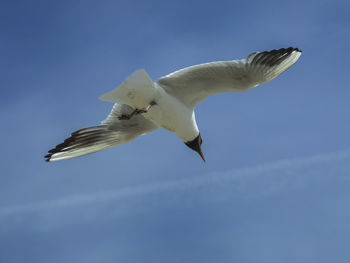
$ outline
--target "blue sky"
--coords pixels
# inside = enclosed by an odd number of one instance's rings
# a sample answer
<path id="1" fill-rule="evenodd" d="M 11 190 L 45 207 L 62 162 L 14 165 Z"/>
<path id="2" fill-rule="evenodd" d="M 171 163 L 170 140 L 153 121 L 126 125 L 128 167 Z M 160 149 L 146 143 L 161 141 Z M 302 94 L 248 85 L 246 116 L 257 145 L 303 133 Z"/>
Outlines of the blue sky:
<path id="1" fill-rule="evenodd" d="M 350 5 L 347 1 L 175 1 L 3 1 L 0 10 L 1 83 L 0 112 L 2 123 L 0 194 L 0 262 L 281 262 L 346 262 L 350 255 L 347 246 L 350 233 L 349 221 L 350 153 L 350 92 L 348 84 Z M 72 131 L 97 124 L 106 117 L 113 105 L 96 99 L 102 94 L 114 88 L 136 69 L 145 68 L 154 80 L 177 69 L 204 62 L 245 58 L 250 52 L 293 46 L 303 49 L 303 55 L 293 67 L 273 81 L 244 93 L 221 94 L 210 98 L 198 106 L 196 118 L 204 141 L 203 148 L 207 160 L 205 164 L 174 135 L 161 129 L 127 144 L 80 158 L 53 163 L 45 163 L 43 157 L 50 148 L 65 139 Z"/>

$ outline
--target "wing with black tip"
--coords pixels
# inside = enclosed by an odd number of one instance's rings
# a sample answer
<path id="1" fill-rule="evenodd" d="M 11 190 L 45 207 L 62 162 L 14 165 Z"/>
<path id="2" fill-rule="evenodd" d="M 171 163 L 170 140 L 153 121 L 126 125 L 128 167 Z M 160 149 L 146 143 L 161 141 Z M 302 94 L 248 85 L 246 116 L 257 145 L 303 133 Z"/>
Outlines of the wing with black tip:
<path id="1" fill-rule="evenodd" d="M 141 115 L 134 115 L 130 120 L 120 120 L 120 117 L 131 113 L 134 109 L 128 105 L 122 104 L 115 104 L 110 114 L 100 125 L 92 127 L 81 129 L 72 133 L 71 136 L 62 143 L 51 149 L 45 157 L 47 162 L 62 160 L 76 157 L 96 152 L 108 148 L 128 142 L 140 136 L 157 129 L 157 126 L 151 121 L 145 118 Z"/>
<path id="2" fill-rule="evenodd" d="M 170 94 L 176 97 L 188 106 L 193 107 L 209 96 L 219 93 L 237 91 L 244 91 L 254 87 L 260 84 L 265 83 L 273 79 L 289 68 L 298 60 L 302 53 L 299 49 L 290 47 L 281 49 L 261 52 L 256 52 L 251 54 L 245 59 L 229 61 L 221 61 L 201 64 L 181 69 L 159 79 L 156 83 Z"/>

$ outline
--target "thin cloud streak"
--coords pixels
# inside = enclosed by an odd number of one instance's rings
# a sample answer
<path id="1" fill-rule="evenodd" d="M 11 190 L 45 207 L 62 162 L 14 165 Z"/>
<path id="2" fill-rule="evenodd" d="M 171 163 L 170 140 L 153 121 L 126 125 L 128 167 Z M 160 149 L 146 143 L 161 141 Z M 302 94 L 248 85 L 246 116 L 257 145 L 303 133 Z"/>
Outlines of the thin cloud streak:
<path id="1" fill-rule="evenodd" d="M 350 149 L 333 153 L 321 154 L 300 158 L 287 159 L 246 168 L 220 173 L 212 173 L 208 175 L 200 175 L 193 178 L 168 182 L 164 182 L 125 188 L 111 191 L 98 192 L 93 194 L 83 194 L 71 196 L 59 199 L 24 205 L 19 205 L 0 208 L 0 218 L 3 218 L 21 214 L 45 211 L 50 209 L 65 208 L 90 205 L 101 202 L 107 202 L 128 199 L 139 196 L 146 196 L 150 194 L 160 194 L 164 192 L 175 191 L 183 191 L 207 185 L 224 184 L 230 183 L 236 185 L 235 190 L 244 195 L 246 190 L 251 184 L 251 180 L 258 176 L 274 174 L 280 171 L 278 181 L 274 175 L 271 181 L 267 183 L 271 186 L 267 188 L 263 187 L 263 190 L 257 191 L 252 195 L 251 193 L 248 198 L 254 196 L 270 195 L 279 192 L 284 188 L 281 185 L 281 179 L 287 181 L 303 172 L 303 180 L 306 180 L 308 175 L 315 176 L 314 172 L 308 172 L 309 168 L 316 165 L 319 166 L 331 164 L 344 161 L 350 159 Z M 332 169 L 333 172 L 341 171 L 342 168 L 335 164 Z M 297 181 L 294 186 L 300 187 L 300 180 Z M 301 185 L 306 183 L 302 181 Z"/>

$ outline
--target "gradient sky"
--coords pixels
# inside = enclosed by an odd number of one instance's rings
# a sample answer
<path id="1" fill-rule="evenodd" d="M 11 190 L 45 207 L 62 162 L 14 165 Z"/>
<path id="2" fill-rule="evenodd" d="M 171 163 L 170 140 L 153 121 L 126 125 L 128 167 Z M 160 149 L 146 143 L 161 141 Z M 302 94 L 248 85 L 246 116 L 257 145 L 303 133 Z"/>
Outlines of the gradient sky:
<path id="1" fill-rule="evenodd" d="M 350 213 L 349 209 L 350 193 L 350 89 L 348 85 L 350 51 L 350 3 L 346 1 L 172 1 L 2 1 L 0 11 L 1 89 L 0 106 L 1 128 L 0 223 L 0 262 L 124 262 L 269 262 L 349 262 Z M 154 80 L 177 69 L 204 62 L 245 58 L 249 53 L 290 46 L 299 47 L 304 53 L 295 65 L 275 80 L 244 93 L 221 94 L 208 99 L 198 106 L 196 118 L 204 141 L 203 148 L 207 160 L 204 164 L 196 153 L 190 150 L 174 135 L 161 129 L 127 144 L 84 157 L 53 163 L 43 162 L 46 152 L 67 137 L 72 131 L 97 124 L 107 116 L 113 105 L 96 99 L 102 94 L 113 89 L 135 70 L 144 68 Z"/>

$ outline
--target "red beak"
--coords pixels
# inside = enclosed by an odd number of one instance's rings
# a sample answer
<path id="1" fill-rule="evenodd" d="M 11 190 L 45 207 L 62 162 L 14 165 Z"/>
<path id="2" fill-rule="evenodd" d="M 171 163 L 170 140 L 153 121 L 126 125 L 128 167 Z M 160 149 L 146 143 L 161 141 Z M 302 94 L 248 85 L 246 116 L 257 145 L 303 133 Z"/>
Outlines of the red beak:
<path id="1" fill-rule="evenodd" d="M 198 151 L 198 152 L 204 162 L 206 162 L 204 155 L 201 149 Z"/>

